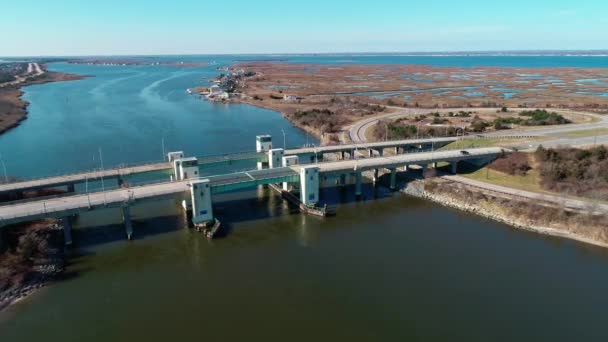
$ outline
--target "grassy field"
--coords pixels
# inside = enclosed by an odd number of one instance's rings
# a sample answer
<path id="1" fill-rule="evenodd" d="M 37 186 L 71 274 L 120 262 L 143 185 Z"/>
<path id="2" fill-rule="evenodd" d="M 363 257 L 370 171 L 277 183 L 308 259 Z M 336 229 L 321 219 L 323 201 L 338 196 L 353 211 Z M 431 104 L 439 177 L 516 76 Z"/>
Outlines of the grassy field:
<path id="1" fill-rule="evenodd" d="M 581 137 L 585 137 L 599 135 L 603 135 L 608 134 L 608 128 L 599 128 L 597 129 L 585 130 L 566 132 L 566 136 L 574 138 Z"/>
<path id="2" fill-rule="evenodd" d="M 471 168 L 468 170 L 464 167 L 459 173 L 459 175 L 472 179 L 494 184 L 502 186 L 514 188 L 522 190 L 538 192 L 547 192 L 542 190 L 540 184 L 540 177 L 538 171 L 534 168 L 530 170 L 524 176 L 515 175 L 511 175 L 491 169 L 486 166 L 478 169 Z M 535 163 L 531 163 L 532 166 Z"/>

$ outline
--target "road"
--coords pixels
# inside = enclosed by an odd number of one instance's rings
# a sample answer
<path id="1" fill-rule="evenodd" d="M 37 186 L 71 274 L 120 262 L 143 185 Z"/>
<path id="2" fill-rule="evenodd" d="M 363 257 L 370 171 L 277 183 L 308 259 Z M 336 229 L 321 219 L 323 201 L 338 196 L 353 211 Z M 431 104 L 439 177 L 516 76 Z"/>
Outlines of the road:
<path id="1" fill-rule="evenodd" d="M 178 181 L 152 184 L 128 188 L 121 188 L 114 190 L 47 199 L 35 200 L 0 206 L 0 226 L 47 217 L 64 217 L 86 210 L 110 207 L 119 207 L 130 202 L 148 200 L 155 200 L 173 197 L 177 194 L 189 192 L 191 183 L 199 178 Z M 263 184 L 281 182 L 283 177 L 297 177 L 298 173 L 292 168 L 274 168 L 207 177 L 214 193 L 229 191 L 242 187 L 246 187 L 252 184 Z"/>
<path id="2" fill-rule="evenodd" d="M 452 181 L 465 184 L 471 186 L 482 189 L 492 191 L 517 197 L 520 197 L 537 200 L 543 202 L 548 202 L 571 209 L 578 210 L 589 210 L 595 213 L 608 213 L 608 204 L 600 203 L 595 203 L 590 201 L 568 198 L 560 196 L 533 192 L 515 189 L 483 182 L 456 175 L 443 175 L 442 178 Z"/>
<path id="3" fill-rule="evenodd" d="M 465 154 L 458 150 L 409 153 L 380 157 L 344 160 L 340 161 L 320 163 L 316 164 L 322 173 L 332 172 L 359 171 L 363 171 L 373 169 L 401 167 L 407 165 L 426 165 L 435 162 L 447 162 L 471 159 L 477 159 L 481 157 L 494 157 L 504 151 L 500 148 L 496 147 L 483 148 L 469 149 L 469 152 Z M 297 165 L 291 168 L 299 168 Z"/>
<path id="4" fill-rule="evenodd" d="M 26 73 L 20 75 L 16 75 L 14 81 L 7 82 L 0 84 L 0 88 L 13 85 L 17 85 L 26 81 L 34 77 L 42 75 L 45 71 L 41 68 L 39 64 L 34 62 L 34 63 L 30 62 L 27 69 Z"/>
<path id="5" fill-rule="evenodd" d="M 608 117 L 590 113 L 583 113 L 585 114 L 594 117 L 596 121 L 591 123 L 573 124 L 553 126 L 546 126 L 524 129 L 520 129 L 481 134 L 483 136 L 516 136 L 527 135 L 546 136 L 550 140 L 542 141 L 542 146 L 574 145 L 589 145 L 595 142 L 599 144 L 608 143 L 608 135 L 602 135 L 586 137 L 574 137 L 568 136 L 568 132 L 596 129 L 608 128 Z M 373 117 L 359 121 L 346 128 L 350 140 L 356 143 L 363 143 L 367 142 L 366 133 L 369 129 L 378 123 L 381 119 L 394 119 L 403 117 L 419 115 L 434 110 L 424 109 L 426 110 L 418 109 L 406 109 L 396 112 Z M 473 108 L 453 108 L 451 109 L 439 109 L 440 112 L 465 110 L 466 111 L 473 110 Z M 529 147 L 537 147 L 540 143 L 532 143 Z M 475 108 L 475 110 L 486 109 L 488 108 Z M 558 113 L 563 111 L 556 110 Z"/>
<path id="6" fill-rule="evenodd" d="M 514 130 L 507 132 L 499 132 L 482 135 L 490 137 L 498 134 L 502 136 L 509 135 L 515 136 L 522 135 L 531 135 L 544 136 L 549 139 L 541 142 L 531 142 L 516 147 L 520 149 L 535 149 L 541 144 L 546 147 L 567 146 L 583 146 L 599 144 L 608 144 L 608 134 L 584 137 L 576 137 L 568 136 L 569 132 L 604 128 L 608 128 L 608 117 L 589 113 L 585 113 L 597 119 L 592 123 L 574 124 L 555 126 L 546 126 L 528 129 Z M 608 206 L 604 204 L 598 204 L 590 201 L 571 199 L 563 197 L 524 191 L 473 180 L 460 176 L 449 175 L 442 178 L 476 187 L 486 190 L 499 192 L 535 200 L 543 200 L 575 209 L 583 209 L 593 205 L 606 214 L 608 211 Z M 351 140 L 363 143 L 367 141 L 365 132 L 381 119 L 402 117 L 421 114 L 420 109 L 407 110 L 366 119 L 351 125 L 348 129 Z M 453 111 L 466 110 L 472 109 L 449 109 Z"/>

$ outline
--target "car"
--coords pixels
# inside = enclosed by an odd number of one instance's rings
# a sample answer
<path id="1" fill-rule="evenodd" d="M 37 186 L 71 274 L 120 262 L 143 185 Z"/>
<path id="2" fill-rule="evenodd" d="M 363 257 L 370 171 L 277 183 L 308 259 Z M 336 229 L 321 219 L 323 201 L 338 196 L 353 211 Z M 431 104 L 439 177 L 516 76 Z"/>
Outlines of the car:
<path id="1" fill-rule="evenodd" d="M 470 152 L 463 150 L 460 151 L 462 155 L 470 155 Z"/>

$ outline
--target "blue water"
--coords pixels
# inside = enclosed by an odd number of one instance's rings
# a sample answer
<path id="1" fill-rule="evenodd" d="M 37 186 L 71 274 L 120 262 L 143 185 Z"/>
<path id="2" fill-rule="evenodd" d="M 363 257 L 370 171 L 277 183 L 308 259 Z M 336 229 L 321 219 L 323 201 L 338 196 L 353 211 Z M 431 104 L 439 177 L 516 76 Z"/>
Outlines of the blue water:
<path id="1" fill-rule="evenodd" d="M 217 74 L 216 66 L 196 68 L 178 68 L 167 66 L 97 66 L 57 63 L 50 66 L 51 70 L 83 75 L 95 76 L 83 80 L 51 83 L 26 87 L 24 99 L 30 102 L 28 118 L 18 127 L 0 136 L 0 152 L 5 162 L 9 175 L 28 178 L 96 168 L 100 167 L 99 149 L 101 149 L 104 167 L 162 160 L 163 140 L 166 151 L 183 150 L 189 157 L 255 150 L 255 135 L 272 133 L 277 147 L 283 145 L 282 129 L 286 132 L 287 146 L 298 147 L 308 142 L 317 142 L 302 131 L 295 128 L 278 113 L 253 106 L 213 104 L 186 93 L 187 88 L 207 84 L 207 80 Z"/>
<path id="2" fill-rule="evenodd" d="M 572 67 L 595 68 L 608 68 L 608 57 L 604 56 L 391 56 L 383 55 L 379 56 L 363 55 L 277 55 L 270 56 L 266 55 L 238 55 L 232 56 L 224 55 L 192 56 L 162 56 L 153 58 L 160 60 L 179 60 L 189 62 L 204 60 L 213 60 L 217 62 L 277 59 L 287 63 L 299 63 L 347 65 L 352 64 L 406 64 L 429 65 L 441 67 L 474 67 L 478 66 L 531 68 L 542 67 Z"/>

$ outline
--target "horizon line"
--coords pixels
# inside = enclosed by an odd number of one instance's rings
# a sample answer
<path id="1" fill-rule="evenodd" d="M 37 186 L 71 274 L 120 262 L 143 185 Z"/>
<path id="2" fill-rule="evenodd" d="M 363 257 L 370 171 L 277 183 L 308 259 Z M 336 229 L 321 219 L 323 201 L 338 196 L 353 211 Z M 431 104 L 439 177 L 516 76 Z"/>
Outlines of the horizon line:
<path id="1" fill-rule="evenodd" d="M 44 55 L 14 55 L 0 56 L 0 59 L 5 58 L 71 58 L 94 57 L 154 57 L 177 56 L 297 56 L 330 55 L 341 56 L 339 55 L 362 56 L 427 56 L 464 55 L 479 54 L 489 56 L 507 55 L 534 56 L 538 56 L 554 54 L 565 55 L 575 53 L 575 55 L 581 55 L 592 53 L 588 56 L 604 56 L 608 55 L 608 49 L 541 49 L 537 50 L 531 49 L 512 49 L 510 50 L 467 50 L 403 51 L 387 52 L 378 51 L 356 52 L 298 52 L 242 53 L 182 53 L 160 54 L 93 54 L 59 55 L 52 54 Z"/>

